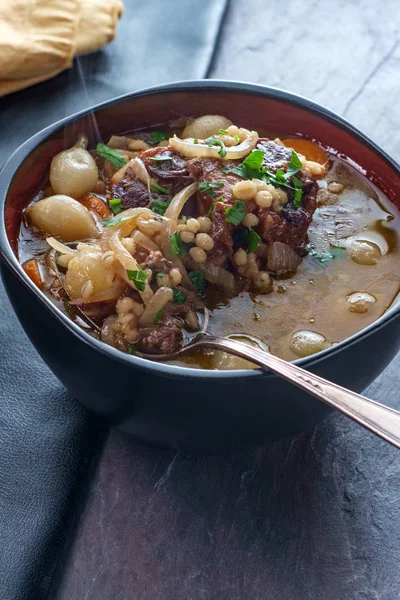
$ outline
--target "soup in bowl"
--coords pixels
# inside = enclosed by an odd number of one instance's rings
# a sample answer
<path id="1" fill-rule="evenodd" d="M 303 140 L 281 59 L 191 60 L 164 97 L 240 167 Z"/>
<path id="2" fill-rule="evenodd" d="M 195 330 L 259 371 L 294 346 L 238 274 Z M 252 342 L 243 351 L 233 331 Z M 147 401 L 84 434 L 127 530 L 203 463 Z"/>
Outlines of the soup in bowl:
<path id="1" fill-rule="evenodd" d="M 133 95 L 95 109 L 101 140 L 97 139 L 88 114 L 76 117 L 35 137 L 17 152 L 5 170 L 11 178 L 5 205 L 7 248 L 3 254 L 19 282 L 5 271 L 5 282 L 20 319 L 51 367 L 80 399 L 124 429 L 151 440 L 178 446 L 211 448 L 261 442 L 305 427 L 325 412 L 327 408 L 289 384 L 253 368 L 250 363 L 218 351 L 199 351 L 159 364 L 150 359 L 173 353 L 200 331 L 232 336 L 289 360 L 300 359 L 324 376 L 359 391 L 381 371 L 396 350 L 397 298 L 400 280 L 398 209 L 393 202 L 399 191 L 398 167 L 366 139 L 334 115 L 299 98 L 275 90 L 238 84 L 205 82 L 172 86 Z M 33 294 L 23 305 L 15 288 L 23 282 Z M 390 324 L 392 336 L 384 341 L 383 327 Z M 27 315 L 30 301 L 35 321 Z M 379 347 L 379 356 L 370 356 Z"/>

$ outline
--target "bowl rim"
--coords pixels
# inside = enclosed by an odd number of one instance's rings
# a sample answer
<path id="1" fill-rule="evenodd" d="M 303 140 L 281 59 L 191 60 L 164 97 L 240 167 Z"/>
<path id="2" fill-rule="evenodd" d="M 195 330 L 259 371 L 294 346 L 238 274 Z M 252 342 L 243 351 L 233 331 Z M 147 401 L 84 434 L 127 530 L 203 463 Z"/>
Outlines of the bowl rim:
<path id="1" fill-rule="evenodd" d="M 17 148 L 0 169 L 0 258 L 17 278 L 41 303 L 56 319 L 83 343 L 91 348 L 124 364 L 170 378 L 202 379 L 207 378 L 219 380 L 227 377 L 231 378 L 274 377 L 272 373 L 258 369 L 224 370 L 204 370 L 153 361 L 124 353 L 93 337 L 77 325 L 35 286 L 20 265 L 9 243 L 6 231 L 4 210 L 7 193 L 17 171 L 21 164 L 37 146 L 66 125 L 93 112 L 136 97 L 161 94 L 168 92 L 191 90 L 201 92 L 205 90 L 241 92 L 245 94 L 259 95 L 272 99 L 276 99 L 294 105 L 318 115 L 354 136 L 376 153 L 400 176 L 400 166 L 395 160 L 368 137 L 346 120 L 329 109 L 302 96 L 279 88 L 240 81 L 213 79 L 200 80 L 195 79 L 162 84 L 142 89 L 119 96 L 92 106 L 58 121 L 37 132 Z M 293 363 L 305 368 L 316 367 L 322 362 L 359 342 L 396 318 L 400 310 L 400 302 L 391 307 L 380 317 L 368 326 L 330 348 L 309 357 L 296 359 Z"/>

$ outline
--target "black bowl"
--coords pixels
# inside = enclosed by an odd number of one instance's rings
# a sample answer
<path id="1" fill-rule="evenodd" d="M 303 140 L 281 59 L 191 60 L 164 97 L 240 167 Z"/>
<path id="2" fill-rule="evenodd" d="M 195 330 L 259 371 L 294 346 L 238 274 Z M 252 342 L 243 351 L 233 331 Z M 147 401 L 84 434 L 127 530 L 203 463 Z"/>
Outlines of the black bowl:
<path id="1" fill-rule="evenodd" d="M 400 197 L 400 173 L 398 165 L 373 143 L 337 115 L 307 100 L 279 90 L 250 84 L 219 81 L 193 81 L 167 85 L 138 92 L 110 101 L 61 121 L 32 137 L 13 154 L 0 173 L 1 226 L 0 231 L 0 247 L 4 284 L 15 311 L 32 342 L 51 369 L 67 388 L 88 407 L 121 429 L 151 442 L 190 450 L 217 451 L 247 445 L 261 445 L 311 426 L 329 410 L 324 404 L 279 378 L 261 371 L 203 371 L 152 362 L 122 353 L 94 339 L 78 327 L 35 287 L 17 262 L 16 247 L 22 210 L 40 187 L 52 156 L 75 141 L 77 134 L 85 129 L 93 145 L 96 141 L 93 113 L 102 138 L 136 128 L 163 123 L 182 115 L 193 116 L 218 112 L 245 126 L 284 133 L 288 136 L 299 133 L 318 140 L 361 165 L 367 174 L 393 202 Z M 400 305 L 396 305 L 370 326 L 336 346 L 317 355 L 296 362 L 306 368 L 355 391 L 360 391 L 376 378 L 396 353 L 400 344 Z"/>

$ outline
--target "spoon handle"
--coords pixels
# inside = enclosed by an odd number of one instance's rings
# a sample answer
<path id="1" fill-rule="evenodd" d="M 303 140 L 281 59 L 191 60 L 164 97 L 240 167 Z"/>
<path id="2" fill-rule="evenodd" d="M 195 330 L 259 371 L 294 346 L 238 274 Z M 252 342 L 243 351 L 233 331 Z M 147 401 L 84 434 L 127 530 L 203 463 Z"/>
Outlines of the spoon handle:
<path id="1" fill-rule="evenodd" d="M 276 374 L 315 396 L 327 404 L 337 409 L 369 430 L 400 449 L 400 412 L 385 406 L 322 378 L 278 357 L 251 346 L 230 338 L 218 338 L 211 336 L 204 336 L 202 340 L 202 346 L 211 346 L 249 360 L 258 365 L 267 368 Z"/>

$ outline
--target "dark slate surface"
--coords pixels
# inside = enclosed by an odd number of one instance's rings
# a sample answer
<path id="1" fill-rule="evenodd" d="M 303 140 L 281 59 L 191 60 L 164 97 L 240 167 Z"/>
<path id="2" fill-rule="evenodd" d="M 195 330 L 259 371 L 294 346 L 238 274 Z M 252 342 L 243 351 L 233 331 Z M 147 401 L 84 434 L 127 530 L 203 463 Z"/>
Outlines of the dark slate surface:
<path id="1" fill-rule="evenodd" d="M 84 512 L 76 524 L 76 533 L 65 555 L 65 568 L 57 597 L 61 600 L 131 600 L 339 600 L 397 600 L 400 596 L 400 469 L 399 452 L 336 413 L 310 431 L 263 449 L 221 457 L 194 456 L 145 446 L 117 432 L 111 432 Z M 346 116 L 393 155 L 400 159 L 399 122 L 400 13 L 397 0 L 386 1 L 383 15 L 375 0 L 343 1 L 321 0 L 307 3 L 249 0 L 231 0 L 211 76 L 270 84 L 311 97 Z M 400 360 L 398 356 L 366 393 L 371 397 L 400 408 L 398 389 Z"/>
<path id="2" fill-rule="evenodd" d="M 0 600 L 41 600 L 46 597 L 73 512 L 77 510 L 77 498 L 87 483 L 89 466 L 95 451 L 105 433 L 105 426 L 70 397 L 36 353 L 15 318 L 0 281 Z M 54 79 L 24 91 L 0 99 L 0 167 L 16 147 L 30 136 L 51 123 L 93 104 L 145 86 L 155 85 L 164 81 L 204 77 L 208 69 L 226 0 L 215 0 L 205 8 L 201 0 L 174 0 L 173 6 L 162 0 L 125 0 L 126 12 L 120 26 L 117 41 L 98 53 L 80 59 L 71 71 L 63 73 Z M 152 53 L 154 41 L 166 37 L 162 53 Z M 87 592 L 83 591 L 77 595 L 82 600 Z M 186 55 L 186 46 L 190 43 L 191 52 Z"/>

